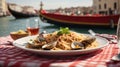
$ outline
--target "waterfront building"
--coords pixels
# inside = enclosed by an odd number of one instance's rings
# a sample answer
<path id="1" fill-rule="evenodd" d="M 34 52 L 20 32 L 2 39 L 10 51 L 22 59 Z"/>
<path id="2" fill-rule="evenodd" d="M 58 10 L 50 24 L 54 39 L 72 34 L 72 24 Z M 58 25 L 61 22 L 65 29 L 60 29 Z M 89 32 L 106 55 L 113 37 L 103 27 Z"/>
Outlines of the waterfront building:
<path id="1" fill-rule="evenodd" d="M 120 14 L 120 0 L 93 0 L 93 7 L 94 13 L 101 14 L 109 15 L 114 14 Z"/>
<path id="2" fill-rule="evenodd" d="M 6 1 L 4 0 L 0 0 L 0 16 L 6 15 L 7 9 Z"/>
<path id="3" fill-rule="evenodd" d="M 24 14 L 25 13 L 26 13 L 30 14 L 28 13 L 32 14 L 30 13 L 35 14 L 36 13 L 34 8 L 31 6 L 23 6 L 24 11 L 23 9 Z"/>

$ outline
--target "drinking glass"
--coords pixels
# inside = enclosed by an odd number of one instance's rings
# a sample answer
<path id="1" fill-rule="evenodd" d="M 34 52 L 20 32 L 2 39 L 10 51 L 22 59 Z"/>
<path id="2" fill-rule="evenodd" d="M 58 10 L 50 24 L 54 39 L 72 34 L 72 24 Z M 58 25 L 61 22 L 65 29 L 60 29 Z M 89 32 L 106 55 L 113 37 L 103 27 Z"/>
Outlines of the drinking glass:
<path id="1" fill-rule="evenodd" d="M 116 31 L 117 38 L 117 42 L 118 50 L 118 54 L 112 57 L 112 60 L 116 61 L 120 61 L 120 16 L 119 18 L 117 28 L 117 33 Z"/>
<path id="2" fill-rule="evenodd" d="M 30 36 L 31 35 L 35 35 L 39 34 L 39 20 L 37 19 L 27 19 L 26 28 Z"/>
<path id="3" fill-rule="evenodd" d="M 120 16 L 119 18 L 117 28 L 117 34 L 116 32 L 117 38 L 118 46 L 120 49 Z"/>

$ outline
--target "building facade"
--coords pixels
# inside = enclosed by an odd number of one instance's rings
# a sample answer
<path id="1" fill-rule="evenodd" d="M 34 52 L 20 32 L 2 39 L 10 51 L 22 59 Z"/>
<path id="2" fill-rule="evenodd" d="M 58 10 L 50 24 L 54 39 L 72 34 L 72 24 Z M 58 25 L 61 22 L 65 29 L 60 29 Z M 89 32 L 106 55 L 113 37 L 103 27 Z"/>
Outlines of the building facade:
<path id="1" fill-rule="evenodd" d="M 120 0 L 93 0 L 93 9 L 94 13 L 99 14 L 111 15 L 114 14 L 120 14 Z"/>
<path id="2" fill-rule="evenodd" d="M 6 15 L 7 10 L 6 1 L 4 0 L 0 0 L 0 16 L 5 15 Z"/>

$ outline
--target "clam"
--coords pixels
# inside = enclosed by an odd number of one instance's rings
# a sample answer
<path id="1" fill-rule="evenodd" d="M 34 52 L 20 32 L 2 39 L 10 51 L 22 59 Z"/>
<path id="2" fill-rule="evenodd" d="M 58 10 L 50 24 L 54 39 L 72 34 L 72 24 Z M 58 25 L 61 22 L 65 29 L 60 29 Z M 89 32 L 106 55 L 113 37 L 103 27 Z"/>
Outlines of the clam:
<path id="1" fill-rule="evenodd" d="M 41 43 L 45 41 L 44 34 L 46 34 L 46 31 L 42 31 L 44 32 L 41 32 L 37 38 L 37 40 L 39 43 L 34 42 L 33 40 L 29 40 L 27 44 L 28 44 L 27 47 L 35 49 L 39 49 L 42 48 L 43 44 Z"/>
<path id="2" fill-rule="evenodd" d="M 94 38 L 91 38 L 84 40 L 81 42 L 73 42 L 71 45 L 72 50 L 85 49 L 85 48 L 96 40 L 96 38 L 92 37 Z"/>
<path id="3" fill-rule="evenodd" d="M 43 31 L 39 34 L 46 34 L 48 32 L 45 31 Z"/>
<path id="4" fill-rule="evenodd" d="M 40 33 L 38 37 L 38 41 L 41 42 L 41 41 L 45 41 L 44 35 L 46 34 L 46 31 L 44 31 Z"/>
<path id="5" fill-rule="evenodd" d="M 28 44 L 33 45 L 34 45 L 34 44 L 33 40 L 29 40 L 28 43 Z"/>
<path id="6" fill-rule="evenodd" d="M 29 40 L 26 46 L 26 47 L 36 49 L 40 49 L 41 47 L 42 46 L 33 42 L 35 41 L 30 40 L 30 42 Z"/>
<path id="7" fill-rule="evenodd" d="M 84 49 L 84 45 L 80 42 L 73 42 L 71 45 L 72 50 Z"/>
<path id="8" fill-rule="evenodd" d="M 56 41 L 52 41 L 54 42 L 51 42 L 42 46 L 42 49 L 47 50 L 49 50 L 56 46 L 57 42 Z"/>

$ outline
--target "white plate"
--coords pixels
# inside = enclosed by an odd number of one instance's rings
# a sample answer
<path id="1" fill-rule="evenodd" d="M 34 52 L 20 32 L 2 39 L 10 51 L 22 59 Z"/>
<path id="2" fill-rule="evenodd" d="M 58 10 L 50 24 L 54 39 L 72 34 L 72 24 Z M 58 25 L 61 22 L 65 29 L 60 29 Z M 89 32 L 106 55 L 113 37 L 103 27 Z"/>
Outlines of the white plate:
<path id="1" fill-rule="evenodd" d="M 27 37 L 21 38 L 17 40 L 14 41 L 13 44 L 15 46 L 18 48 L 22 49 L 23 50 L 35 53 L 42 55 L 79 55 L 93 52 L 98 50 L 108 45 L 109 43 L 107 39 L 106 41 L 106 39 L 101 37 L 95 36 L 98 43 L 99 43 L 98 47 L 93 48 L 89 49 L 79 50 L 67 50 L 59 51 L 55 50 L 57 51 L 43 50 L 34 49 L 26 48 L 24 44 L 25 43 L 26 43 L 31 39 L 36 38 L 36 36 L 29 36 Z M 89 34 L 89 36 L 90 36 L 90 35 Z"/>

